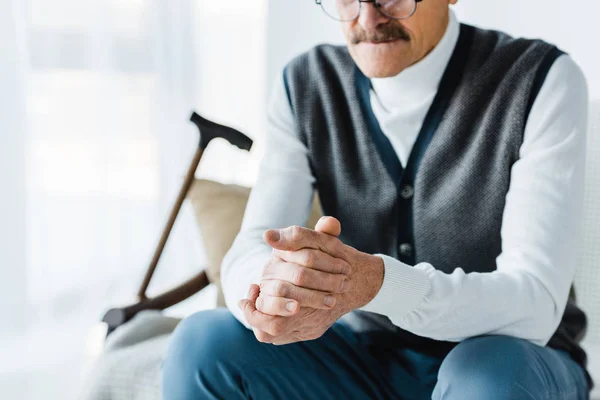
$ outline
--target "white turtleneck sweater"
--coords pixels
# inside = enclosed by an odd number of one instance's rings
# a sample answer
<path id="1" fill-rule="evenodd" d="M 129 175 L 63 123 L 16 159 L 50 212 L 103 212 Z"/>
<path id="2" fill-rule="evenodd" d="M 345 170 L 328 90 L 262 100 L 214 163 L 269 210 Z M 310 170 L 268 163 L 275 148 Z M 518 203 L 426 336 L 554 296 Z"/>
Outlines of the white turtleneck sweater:
<path id="1" fill-rule="evenodd" d="M 527 122 L 519 160 L 514 164 L 502 222 L 502 252 L 497 259 L 497 270 L 490 273 L 465 273 L 459 264 L 451 275 L 438 270 L 426 262 L 412 267 L 386 255 L 380 255 L 384 261 L 384 281 L 378 295 L 363 309 L 387 316 L 395 325 L 418 335 L 438 340 L 457 341 L 484 334 L 509 335 L 545 345 L 559 324 L 566 304 L 578 257 L 579 231 L 583 201 L 585 142 L 588 103 L 586 82 L 582 72 L 569 56 L 563 55 L 553 65 L 533 106 Z M 245 298 L 250 284 L 259 282 L 263 267 L 272 249 L 262 241 L 264 230 L 305 224 L 310 213 L 315 179 L 311 174 L 306 148 L 294 133 L 294 119 L 281 78 L 277 81 L 269 106 L 269 125 L 266 140 L 266 152 L 262 161 L 258 180 L 250 197 L 241 231 L 222 264 L 222 282 L 228 307 L 242 323 L 247 324 L 237 305 L 239 299 Z M 402 165 L 406 163 L 459 36 L 459 24 L 451 11 L 448 27 L 440 43 L 423 59 L 392 78 L 372 79 L 371 106 L 384 133 L 390 141 Z"/>

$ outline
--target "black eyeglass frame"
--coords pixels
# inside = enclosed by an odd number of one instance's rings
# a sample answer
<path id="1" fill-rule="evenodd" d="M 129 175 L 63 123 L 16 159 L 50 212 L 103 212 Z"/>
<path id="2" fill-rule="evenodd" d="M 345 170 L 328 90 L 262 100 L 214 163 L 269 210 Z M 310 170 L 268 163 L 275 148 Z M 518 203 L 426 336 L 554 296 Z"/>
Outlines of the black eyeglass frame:
<path id="1" fill-rule="evenodd" d="M 415 7 L 411 14 L 407 16 L 399 18 L 394 17 L 387 14 L 381 9 L 381 5 L 379 1 L 375 0 L 357 0 L 359 4 L 359 8 L 357 14 L 354 18 L 345 20 L 335 18 L 324 9 L 322 2 L 322 0 L 315 0 L 316 4 L 321 6 L 321 8 L 326 15 L 333 19 L 337 21 L 344 22 L 350 22 L 356 20 L 360 15 L 362 4 L 360 3 L 373 3 L 377 10 L 381 13 L 388 18 L 396 20 L 403 20 L 411 17 L 415 14 L 418 4 L 424 0 L 413 0 L 415 3 Z"/>

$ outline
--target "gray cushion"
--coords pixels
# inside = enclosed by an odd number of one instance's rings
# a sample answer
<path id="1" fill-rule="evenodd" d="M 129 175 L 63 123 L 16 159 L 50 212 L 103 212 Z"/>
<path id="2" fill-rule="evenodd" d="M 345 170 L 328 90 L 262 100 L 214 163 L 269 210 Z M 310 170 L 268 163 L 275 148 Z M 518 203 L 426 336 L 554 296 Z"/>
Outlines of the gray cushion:
<path id="1" fill-rule="evenodd" d="M 117 329 L 107 338 L 104 348 L 105 353 L 110 352 L 133 345 L 158 336 L 170 334 L 181 320 L 181 319 L 164 316 L 160 311 L 143 311 L 135 316 L 132 320 Z"/>
<path id="2" fill-rule="evenodd" d="M 97 360 L 89 373 L 79 399 L 86 400 L 157 400 L 161 398 L 160 382 L 161 364 L 167 348 L 170 335 L 180 320 L 164 316 L 159 312 L 147 311 L 139 314 L 131 321 L 114 331 L 107 339 L 103 353 Z"/>
<path id="3" fill-rule="evenodd" d="M 128 347 L 112 352 L 104 353 L 97 361 L 84 388 L 80 398 L 87 400 L 157 400 L 161 399 L 160 380 L 161 366 L 170 335 L 162 335 Z"/>

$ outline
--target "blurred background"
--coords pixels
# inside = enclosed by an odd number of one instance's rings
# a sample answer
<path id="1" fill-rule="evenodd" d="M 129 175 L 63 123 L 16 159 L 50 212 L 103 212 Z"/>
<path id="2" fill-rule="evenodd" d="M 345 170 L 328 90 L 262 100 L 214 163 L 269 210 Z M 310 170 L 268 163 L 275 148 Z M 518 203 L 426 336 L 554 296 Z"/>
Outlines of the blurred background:
<path id="1" fill-rule="evenodd" d="M 197 144 L 197 130 L 187 122 L 192 109 L 216 121 L 235 126 L 255 140 L 255 147 L 249 155 L 217 141 L 206 154 L 196 176 L 248 185 L 254 183 L 265 130 L 265 107 L 270 87 L 290 57 L 320 42 L 343 43 L 339 25 L 325 17 L 312 0 L 0 0 L 0 295 L 2 310 L 0 321 L 0 397 L 8 399 L 74 399 L 91 353 L 89 335 L 108 307 L 131 303 Z M 504 30 L 512 34 L 547 39 L 571 54 L 587 75 L 592 97 L 600 98 L 600 55 L 591 46 L 600 36 L 596 21 L 600 12 L 598 0 L 581 0 L 571 5 L 559 0 L 462 0 L 455 9 L 461 21 Z M 183 209 L 149 292 L 157 292 L 178 283 L 203 268 L 205 260 L 199 233 L 188 208 Z M 168 311 L 180 317 L 215 305 L 215 291 L 209 290 Z"/>

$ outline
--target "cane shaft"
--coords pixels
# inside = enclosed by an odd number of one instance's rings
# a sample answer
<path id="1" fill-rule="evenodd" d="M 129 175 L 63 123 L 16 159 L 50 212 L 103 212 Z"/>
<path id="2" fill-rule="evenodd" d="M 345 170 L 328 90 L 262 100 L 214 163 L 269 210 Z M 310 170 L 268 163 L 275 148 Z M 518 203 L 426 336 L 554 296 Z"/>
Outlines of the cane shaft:
<path id="1" fill-rule="evenodd" d="M 195 174 L 203 154 L 205 148 L 199 147 L 196 152 L 187 173 L 183 184 L 162 234 L 149 266 L 142 284 L 137 295 L 139 300 L 146 300 L 146 292 L 159 261 L 168 239 L 181 208 L 194 181 Z"/>

